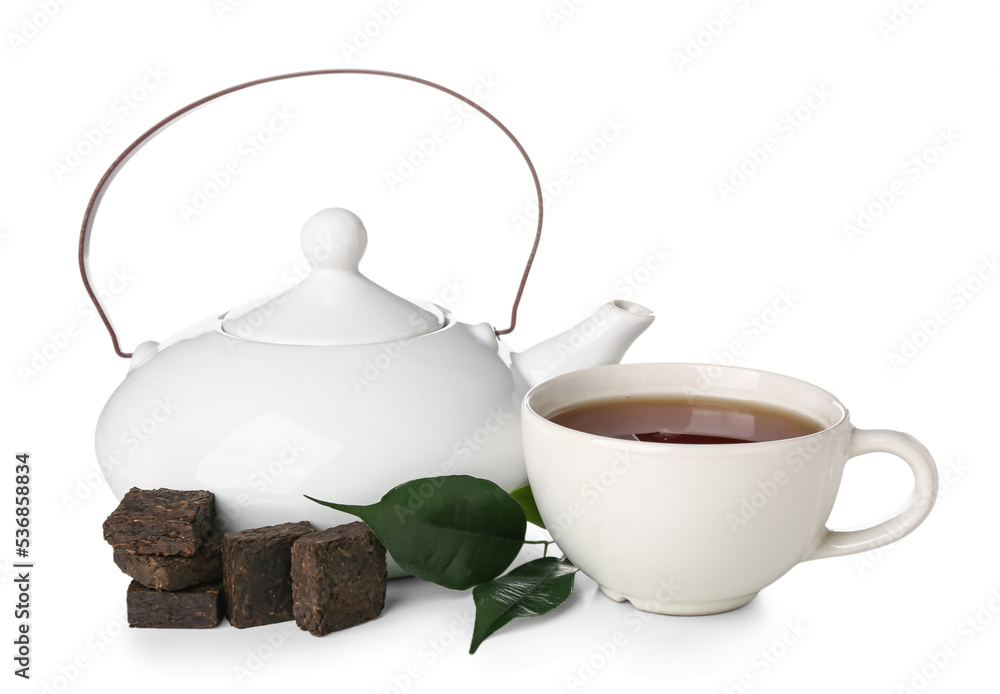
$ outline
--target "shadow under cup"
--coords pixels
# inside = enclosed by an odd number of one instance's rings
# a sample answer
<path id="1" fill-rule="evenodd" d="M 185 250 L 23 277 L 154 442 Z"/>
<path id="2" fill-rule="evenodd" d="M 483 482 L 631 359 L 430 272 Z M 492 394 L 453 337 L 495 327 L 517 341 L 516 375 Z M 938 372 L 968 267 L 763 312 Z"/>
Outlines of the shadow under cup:
<path id="1" fill-rule="evenodd" d="M 769 372 L 713 365 L 657 363 L 604 366 L 567 373 L 532 388 L 522 404 L 522 433 L 528 477 L 545 526 L 570 560 L 599 584 L 605 595 L 649 612 L 684 615 L 709 614 L 739 608 L 800 561 L 863 551 L 897 540 L 912 531 L 929 513 L 937 490 L 936 468 L 928 451 L 911 436 L 888 430 L 859 430 L 851 425 L 846 407 L 829 392 L 800 380 Z M 793 438 L 748 443 L 686 444 L 633 441 L 590 434 L 553 423 L 548 419 L 570 408 L 593 401 L 674 396 L 731 401 L 792 412 L 823 426 L 821 431 Z M 893 518 L 860 531 L 838 532 L 825 528 L 848 459 L 874 451 L 894 453 L 910 465 L 917 483 L 908 506 Z"/>

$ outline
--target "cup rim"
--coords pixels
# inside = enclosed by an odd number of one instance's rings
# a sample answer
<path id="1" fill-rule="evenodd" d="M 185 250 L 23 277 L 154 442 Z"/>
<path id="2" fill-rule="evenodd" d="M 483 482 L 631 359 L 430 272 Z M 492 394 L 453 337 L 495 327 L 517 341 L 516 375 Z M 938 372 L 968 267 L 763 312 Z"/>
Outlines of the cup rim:
<path id="1" fill-rule="evenodd" d="M 655 367 L 672 367 L 694 369 L 716 369 L 724 371 L 753 373 L 797 384 L 829 398 L 833 406 L 839 409 L 839 416 L 829 425 L 823 424 L 823 428 L 809 434 L 765 441 L 731 443 L 697 444 L 698 451 L 712 451 L 720 448 L 731 449 L 735 447 L 764 446 L 803 441 L 816 437 L 826 437 L 833 430 L 844 425 L 849 421 L 850 413 L 842 401 L 827 390 L 808 381 L 777 372 L 747 367 L 694 362 L 640 362 L 642 363 L 613 364 L 590 367 L 560 374 L 535 385 L 527 391 L 522 402 L 522 410 L 536 419 L 560 430 L 594 439 L 614 442 L 615 446 L 625 446 L 648 452 L 685 448 L 690 450 L 693 445 L 682 443 L 656 442 L 621 439 L 584 432 L 558 424 L 539 412 L 532 404 L 532 400 L 547 389 L 569 380 L 584 378 L 593 373 L 626 369 L 639 369 Z M 598 396 L 576 400 L 576 405 L 602 399 Z"/>

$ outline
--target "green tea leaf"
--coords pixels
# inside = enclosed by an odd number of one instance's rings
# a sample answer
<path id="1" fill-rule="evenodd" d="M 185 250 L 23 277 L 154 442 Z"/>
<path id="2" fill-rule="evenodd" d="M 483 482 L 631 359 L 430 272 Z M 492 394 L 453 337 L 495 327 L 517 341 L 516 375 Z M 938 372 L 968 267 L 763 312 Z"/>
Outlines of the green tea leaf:
<path id="1" fill-rule="evenodd" d="M 465 475 L 456 475 L 419 479 L 404 483 L 387 492 L 379 502 L 366 506 L 340 504 L 310 499 L 326 506 L 357 516 L 367 523 L 399 566 L 413 575 L 451 589 L 464 590 L 498 577 L 513 561 L 523 545 L 526 528 L 525 515 L 518 503 L 493 482 Z"/>
<path id="2" fill-rule="evenodd" d="M 554 609 L 566 601 L 572 592 L 577 568 L 566 560 L 549 557 L 534 560 L 520 566 L 503 576 L 476 587 L 473 591 L 476 614 L 469 654 L 474 654 L 483 641 L 515 618 L 539 616 Z"/>
<path id="3" fill-rule="evenodd" d="M 546 529 L 535 501 L 533 495 L 530 485 L 525 485 L 509 493 L 521 506 L 525 513 L 528 522 L 544 529 Z"/>

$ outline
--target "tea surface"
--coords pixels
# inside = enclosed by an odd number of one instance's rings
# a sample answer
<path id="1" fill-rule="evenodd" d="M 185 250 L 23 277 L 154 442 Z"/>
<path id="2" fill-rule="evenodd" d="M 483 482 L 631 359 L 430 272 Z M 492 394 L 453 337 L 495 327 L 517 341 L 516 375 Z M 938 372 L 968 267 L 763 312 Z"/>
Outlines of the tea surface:
<path id="1" fill-rule="evenodd" d="M 547 419 L 557 424 L 583 432 L 615 438 L 664 443 L 691 444 L 712 444 L 745 443 L 778 440 L 808 435 L 821 431 L 824 427 L 798 414 L 777 408 L 732 400 L 706 398 L 660 397 L 656 398 L 625 398 L 598 400 L 581 404 L 555 414 Z"/>

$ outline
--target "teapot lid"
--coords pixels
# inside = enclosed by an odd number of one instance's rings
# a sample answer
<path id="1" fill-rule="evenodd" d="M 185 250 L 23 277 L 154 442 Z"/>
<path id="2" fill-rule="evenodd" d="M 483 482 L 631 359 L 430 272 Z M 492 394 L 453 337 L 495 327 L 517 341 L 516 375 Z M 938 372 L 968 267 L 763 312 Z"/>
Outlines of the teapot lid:
<path id="1" fill-rule="evenodd" d="M 303 345 L 343 345 L 387 342 L 419 336 L 440 329 L 446 322 L 443 313 L 425 309 L 392 293 L 359 272 L 358 267 L 367 245 L 367 232 L 361 220 L 349 210 L 330 207 L 314 215 L 305 223 L 301 235 L 302 249 L 312 268 L 301 282 L 268 300 L 230 311 L 223 320 L 222 329 L 227 334 L 260 342 Z"/>

